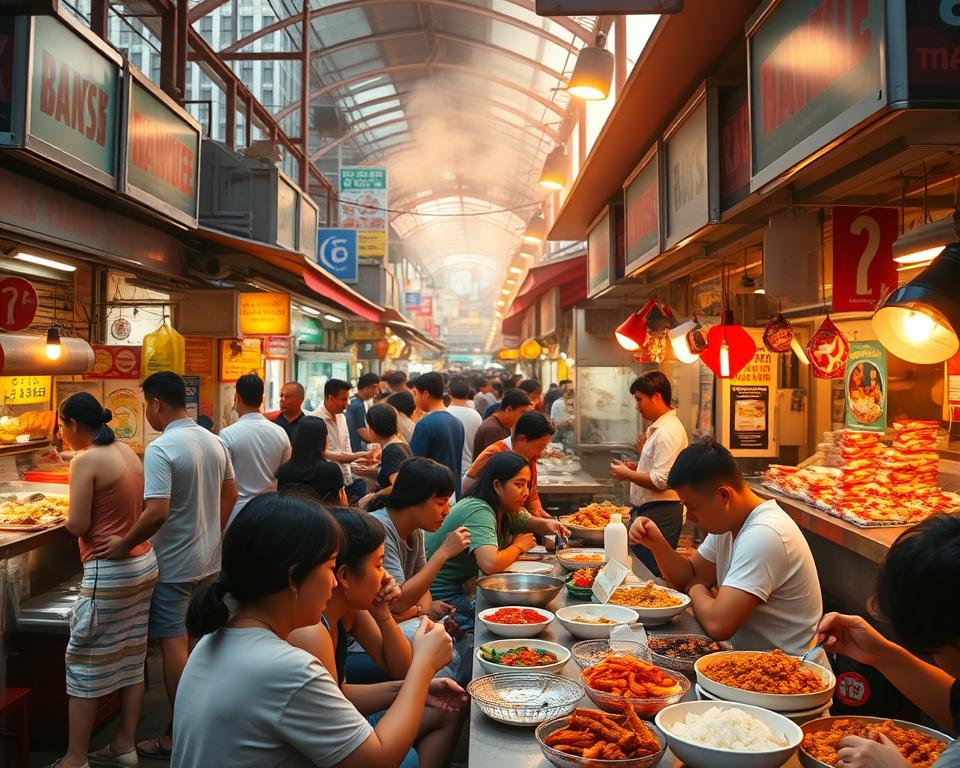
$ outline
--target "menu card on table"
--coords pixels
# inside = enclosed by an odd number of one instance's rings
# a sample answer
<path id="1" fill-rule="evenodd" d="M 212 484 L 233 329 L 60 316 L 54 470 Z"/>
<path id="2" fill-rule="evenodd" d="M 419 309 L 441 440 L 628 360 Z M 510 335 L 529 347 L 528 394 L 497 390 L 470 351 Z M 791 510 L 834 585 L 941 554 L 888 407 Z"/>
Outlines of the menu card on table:
<path id="1" fill-rule="evenodd" d="M 592 589 L 593 594 L 601 604 L 607 603 L 613 593 L 624 581 L 630 573 L 629 569 L 615 560 L 611 560 L 607 565 L 602 568 L 596 577 L 593 584 Z"/>

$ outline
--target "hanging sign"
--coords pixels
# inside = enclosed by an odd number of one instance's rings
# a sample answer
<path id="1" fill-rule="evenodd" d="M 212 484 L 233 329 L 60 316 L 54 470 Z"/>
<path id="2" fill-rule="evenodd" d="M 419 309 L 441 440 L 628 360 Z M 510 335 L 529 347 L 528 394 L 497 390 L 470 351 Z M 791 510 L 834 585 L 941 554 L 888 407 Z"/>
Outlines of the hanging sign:
<path id="1" fill-rule="evenodd" d="M 265 357 L 271 359 L 280 359 L 287 360 L 290 356 L 292 347 L 291 342 L 291 337 L 286 335 L 268 335 L 263 338 L 263 349 Z"/>
<path id="2" fill-rule="evenodd" d="M 899 233 L 898 211 L 894 208 L 866 208 L 846 206 L 837 206 L 832 209 L 833 233 L 833 287 L 832 306 L 834 311 L 872 311 L 878 302 L 898 285 L 898 275 L 892 253 L 892 246 Z"/>
<path id="3" fill-rule="evenodd" d="M 111 325 L 111 336 L 119 341 L 123 341 L 129 338 L 132 331 L 132 327 L 130 322 L 126 318 L 118 317 L 113 322 Z"/>
<path id="4" fill-rule="evenodd" d="M 138 346 L 92 345 L 95 357 L 93 369 L 83 377 L 87 379 L 122 379 L 135 380 L 140 379 L 142 348 Z"/>
<path id="5" fill-rule="evenodd" d="M 744 83 L 738 86 L 720 88 L 718 96 L 718 113 L 720 136 L 719 180 L 720 204 L 721 210 L 727 210 L 746 198 L 750 192 L 751 151 L 750 146 L 750 124 L 747 87 Z"/>
<path id="6" fill-rule="evenodd" d="M 612 284 L 611 273 L 611 267 L 613 243 L 612 218 L 612 211 L 608 209 L 597 218 L 588 233 L 587 242 L 587 298 L 593 298 L 607 289 Z"/>
<path id="7" fill-rule="evenodd" d="M 847 359 L 844 376 L 846 403 L 846 415 L 845 424 L 847 429 L 862 431 L 885 432 L 887 425 L 887 362 L 886 351 L 878 341 L 860 342 L 850 342 L 849 355 Z"/>
<path id="8" fill-rule="evenodd" d="M 299 250 L 310 262 L 316 262 L 317 254 L 317 243 L 316 234 L 319 223 L 319 209 L 315 202 L 306 194 L 301 191 L 299 195 Z"/>
<path id="9" fill-rule="evenodd" d="M 290 298 L 288 294 L 280 293 L 250 292 L 241 292 L 238 298 L 239 332 L 245 335 L 276 335 L 287 336 L 290 332 Z"/>
<path id="10" fill-rule="evenodd" d="M 777 368 L 774 355 L 762 343 L 758 343 L 753 359 L 736 376 L 721 381 L 726 417 L 723 424 L 723 442 L 735 456 L 750 457 L 775 456 L 778 452 L 775 430 L 776 417 Z M 762 329 L 746 329 L 755 342 L 761 341 Z"/>
<path id="11" fill-rule="evenodd" d="M 358 279 L 358 234 L 355 229 L 343 228 L 322 228 L 317 230 L 317 262 L 324 270 L 345 283 L 356 283 Z"/>
<path id="12" fill-rule="evenodd" d="M 220 343 L 220 382 L 225 383 L 233 383 L 241 376 L 251 373 L 257 373 L 262 379 L 264 375 L 262 362 L 261 339 L 245 338 L 247 339 L 222 339 Z"/>
<path id="13" fill-rule="evenodd" d="M 385 259 L 387 246 L 386 238 L 388 198 L 387 169 L 383 167 L 342 167 L 339 172 L 340 188 L 340 226 L 357 230 L 358 254 L 360 258 Z"/>
<path id="14" fill-rule="evenodd" d="M 657 256 L 660 252 L 660 185 L 659 148 L 656 144 L 648 153 L 624 186 L 625 228 L 625 274 L 630 275 Z"/>
<path id="15" fill-rule="evenodd" d="M 753 173 L 750 190 L 755 191 L 886 106 L 882 52 L 885 45 L 884 0 L 807 0 L 799 2 L 781 2 L 765 13 L 770 4 L 764 4 L 748 28 L 748 54 Z M 817 66 L 810 66 L 811 56 L 815 57 Z"/>
<path id="16" fill-rule="evenodd" d="M 405 306 L 408 310 L 420 307 L 422 296 L 420 292 L 413 292 L 409 291 L 404 293 L 404 302 Z"/>
<path id="17" fill-rule="evenodd" d="M 0 277 L 0 330 L 11 332 L 24 330 L 32 324 L 35 317 L 38 305 L 38 295 L 32 284 L 23 278 L 14 276 Z"/>
<path id="18" fill-rule="evenodd" d="M 960 58 L 960 7 L 957 3 L 940 0 L 909 0 L 905 3 L 907 19 L 907 69 L 910 106 L 954 104 L 958 101 L 957 76 L 957 63 Z"/>
<path id="19" fill-rule="evenodd" d="M 8 377 L 0 377 L 0 392 L 3 392 L 3 405 L 20 405 L 46 403 L 50 400 L 52 391 L 50 376 L 12 376 Z"/>

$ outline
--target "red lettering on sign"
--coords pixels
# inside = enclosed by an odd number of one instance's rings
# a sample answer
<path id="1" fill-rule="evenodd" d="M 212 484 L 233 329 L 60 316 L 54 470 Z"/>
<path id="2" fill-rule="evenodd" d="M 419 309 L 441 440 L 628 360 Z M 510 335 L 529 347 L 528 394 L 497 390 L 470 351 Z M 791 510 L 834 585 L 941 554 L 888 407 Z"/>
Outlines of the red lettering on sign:
<path id="1" fill-rule="evenodd" d="M 163 125 L 138 112 L 134 112 L 131 134 L 131 164 L 150 174 L 187 196 L 193 197 L 194 187 L 195 152 L 176 138 L 166 133 Z"/>
<path id="2" fill-rule="evenodd" d="M 659 225 L 659 209 L 658 186 L 655 182 L 647 186 L 633 201 L 627 211 L 627 223 L 626 230 L 628 234 L 631 247 L 647 236 L 656 231 Z"/>
<path id="3" fill-rule="evenodd" d="M 748 105 L 745 101 L 721 126 L 721 176 L 720 181 L 721 195 L 724 199 L 750 182 L 750 159 L 751 155 L 749 114 Z"/>
<path id="4" fill-rule="evenodd" d="M 109 93 L 83 77 L 66 62 L 58 62 L 57 58 L 46 49 L 41 54 L 40 94 L 39 109 L 43 113 L 101 146 L 105 146 L 107 133 L 107 113 L 109 105 Z"/>
<path id="5" fill-rule="evenodd" d="M 762 136 L 767 136 L 779 128 L 850 70 L 859 65 L 869 54 L 872 36 L 865 23 L 869 15 L 869 0 L 823 0 L 802 24 L 781 41 L 777 47 L 760 66 L 760 77 L 762 100 L 760 107 L 760 128 Z"/>

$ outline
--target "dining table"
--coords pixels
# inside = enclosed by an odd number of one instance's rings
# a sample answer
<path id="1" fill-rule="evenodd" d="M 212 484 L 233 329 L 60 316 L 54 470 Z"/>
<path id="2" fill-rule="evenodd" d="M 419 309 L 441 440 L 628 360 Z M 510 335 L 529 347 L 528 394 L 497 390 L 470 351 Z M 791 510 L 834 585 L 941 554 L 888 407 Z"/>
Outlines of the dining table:
<path id="1" fill-rule="evenodd" d="M 503 724 L 486 717 L 476 702 L 471 702 L 469 726 L 469 768 L 494 768 L 505 764 L 512 768 L 550 768 L 551 764 L 544 756 L 534 736 L 534 726 L 517 726 Z M 660 626 L 646 626 L 645 630 L 650 634 L 663 633 L 690 633 L 705 634 L 689 608 L 671 622 Z M 499 639 L 488 628 L 478 621 L 474 630 L 473 679 L 487 674 L 477 658 L 476 649 L 488 642 Z M 536 638 L 559 644 L 569 649 L 578 641 L 555 620 Z M 565 587 L 555 599 L 543 607 L 554 613 L 565 606 L 583 604 L 590 601 L 574 598 Z M 668 748 L 655 768 L 679 768 L 684 765 Z M 581 669 L 572 656 L 559 674 L 579 682 Z M 633 572 L 643 581 L 653 579 L 656 583 L 664 584 L 634 557 Z M 565 576 L 567 572 L 554 556 L 548 555 L 542 559 L 554 565 L 554 575 Z M 492 606 L 479 591 L 476 597 L 476 614 Z M 799 758 L 794 754 L 782 768 L 800 768 Z M 577 706 L 594 709 L 598 707 L 585 695 Z M 695 685 L 691 686 L 684 700 L 696 700 Z"/>

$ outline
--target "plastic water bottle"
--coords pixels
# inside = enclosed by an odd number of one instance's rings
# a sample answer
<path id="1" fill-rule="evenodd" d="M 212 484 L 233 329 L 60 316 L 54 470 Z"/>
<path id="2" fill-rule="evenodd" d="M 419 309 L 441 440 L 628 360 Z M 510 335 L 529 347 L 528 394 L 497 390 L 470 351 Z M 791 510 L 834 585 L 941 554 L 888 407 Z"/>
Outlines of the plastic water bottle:
<path id="1" fill-rule="evenodd" d="M 627 568 L 631 569 L 631 561 L 628 548 L 628 532 L 620 514 L 612 514 L 609 522 L 604 529 L 604 548 L 605 558 L 608 563 L 614 559 Z"/>

